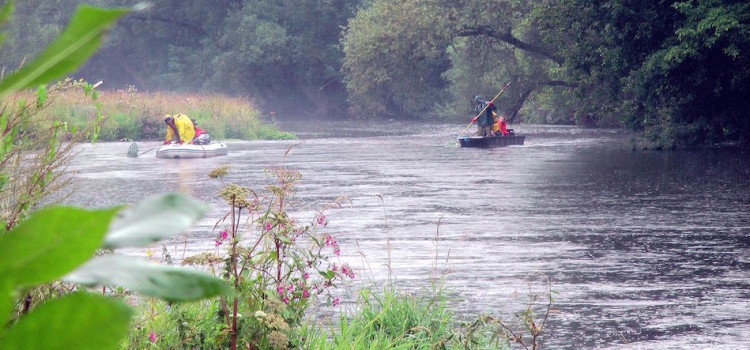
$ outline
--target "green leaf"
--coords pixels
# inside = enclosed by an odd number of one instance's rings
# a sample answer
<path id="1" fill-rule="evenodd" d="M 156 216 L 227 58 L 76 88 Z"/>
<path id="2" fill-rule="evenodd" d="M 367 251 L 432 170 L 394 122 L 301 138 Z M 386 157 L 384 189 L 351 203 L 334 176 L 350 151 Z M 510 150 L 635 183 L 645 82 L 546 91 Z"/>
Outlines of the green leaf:
<path id="1" fill-rule="evenodd" d="M 87 210 L 76 208 L 59 206 L 42 209 L 36 212 L 0 239 L 0 286 L 3 280 L 8 280 L 11 286 L 29 286 L 54 280 L 68 273 L 92 257 L 96 250 L 100 247 L 110 221 L 118 209 L 98 210 Z"/>
<path id="2" fill-rule="evenodd" d="M 105 248 L 116 248 L 132 246 L 144 246 L 179 233 L 188 228 L 205 214 L 208 209 L 206 205 L 187 196 L 177 193 L 168 193 L 147 198 L 133 207 L 123 212 L 122 216 L 113 221 L 111 228 L 105 239 Z"/>
<path id="3" fill-rule="evenodd" d="M 14 9 L 14 5 L 15 7 L 14 1 L 10 0 L 12 1 L 8 1 L 4 4 L 0 10 L 0 26 L 5 24 L 9 18 Z M 0 33 L 0 46 L 3 43 L 6 37 L 6 33 Z"/>
<path id="4" fill-rule="evenodd" d="M 87 60 L 99 47 L 106 32 L 115 22 L 121 16 L 130 11 L 126 9 L 101 9 L 85 5 L 80 5 L 59 37 L 54 40 L 33 62 L 11 75 L 6 77 L 0 84 L 0 99 L 10 92 L 46 83 L 51 80 L 58 79 L 75 70 Z"/>
<path id="5" fill-rule="evenodd" d="M 46 102 L 47 96 L 47 92 L 46 88 L 43 85 L 38 87 L 37 92 L 37 108 L 41 108 L 44 104 Z"/>
<path id="6" fill-rule="evenodd" d="M 329 280 L 330 280 L 335 277 L 335 272 L 331 270 L 329 270 L 325 272 L 321 270 L 318 270 L 319 273 L 324 277 Z"/>
<path id="7" fill-rule="evenodd" d="M 129 307 L 120 301 L 97 295 L 82 293 L 78 293 L 49 301 L 35 309 L 30 313 L 24 316 L 0 338 L 0 349 L 34 349 L 39 350 L 52 349 L 89 349 L 93 350 L 106 349 L 116 349 L 123 337 L 127 335 L 132 311 Z"/>
<path id="8" fill-rule="evenodd" d="M 139 258 L 120 255 L 105 255 L 91 260 L 63 279 L 67 281 L 90 286 L 100 285 L 113 286 L 120 286 L 146 295 L 160 298 L 170 301 L 189 301 L 202 299 L 228 292 L 228 288 L 223 281 L 211 275 L 190 269 L 164 266 L 154 264 L 144 261 Z"/>
<path id="9" fill-rule="evenodd" d="M 7 1 L 5 5 L 4 4 L 1 10 L 0 8 L 0 25 L 2 25 L 6 23 L 10 17 L 10 16 L 14 10 L 15 5 L 15 1 L 10 0 L 12 1 Z"/>
<path id="10" fill-rule="evenodd" d="M 0 279 L 0 322 L 5 322 L 5 320 L 8 320 L 10 314 L 14 307 L 17 300 L 17 296 L 11 283 L 8 279 Z M 2 330 L 0 330 L 0 334 L 2 334 Z"/>

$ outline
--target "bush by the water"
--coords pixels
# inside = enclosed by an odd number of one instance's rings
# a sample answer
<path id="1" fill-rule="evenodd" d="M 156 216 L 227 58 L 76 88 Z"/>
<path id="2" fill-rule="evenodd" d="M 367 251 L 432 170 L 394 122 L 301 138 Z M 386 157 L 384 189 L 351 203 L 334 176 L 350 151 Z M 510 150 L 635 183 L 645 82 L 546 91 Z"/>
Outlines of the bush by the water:
<path id="1" fill-rule="evenodd" d="M 246 98 L 217 95 L 162 93 L 145 93 L 131 90 L 99 91 L 97 100 L 104 118 L 98 140 L 107 141 L 132 140 L 154 140 L 163 138 L 165 132 L 164 115 L 182 113 L 196 121 L 199 127 L 209 133 L 213 139 L 241 139 L 245 140 L 262 139 L 295 139 L 293 134 L 280 131 L 274 126 L 261 120 L 261 114 L 252 101 Z M 39 116 L 44 120 L 61 120 L 74 127 L 83 128 L 90 123 L 91 116 L 96 114 L 96 109 L 79 93 L 63 93 L 58 95 L 51 105 Z"/>

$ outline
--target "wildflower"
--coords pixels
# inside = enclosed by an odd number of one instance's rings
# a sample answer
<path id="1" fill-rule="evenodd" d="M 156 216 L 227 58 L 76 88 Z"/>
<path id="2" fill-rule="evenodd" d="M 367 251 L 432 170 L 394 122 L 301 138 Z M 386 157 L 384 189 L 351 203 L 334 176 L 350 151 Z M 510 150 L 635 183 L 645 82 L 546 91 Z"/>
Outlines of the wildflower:
<path id="1" fill-rule="evenodd" d="M 302 298 L 307 298 L 309 297 L 309 293 L 307 289 L 303 289 Z"/>
<path id="2" fill-rule="evenodd" d="M 303 275 L 303 279 L 308 279 L 309 277 L 309 273 L 305 272 Z"/>
<path id="3" fill-rule="evenodd" d="M 271 229 L 271 225 L 268 221 L 267 223 L 265 223 L 264 227 L 264 231 L 270 231 Z"/>
<path id="4" fill-rule="evenodd" d="M 285 304 L 288 304 L 289 302 L 289 298 L 287 296 L 284 296 L 283 300 L 282 298 L 282 302 Z"/>
<path id="5" fill-rule="evenodd" d="M 254 315 L 256 318 L 256 319 L 261 320 L 267 316 L 267 314 L 261 310 L 259 310 L 255 312 Z"/>
<path id="6" fill-rule="evenodd" d="M 294 288 L 292 284 L 291 283 L 288 287 L 287 285 L 287 290 L 290 291 L 292 291 Z"/>
<path id="7" fill-rule="evenodd" d="M 285 293 L 285 289 L 283 285 L 281 284 L 280 283 L 277 287 L 277 290 L 280 295 L 283 295 Z"/>
<path id="8" fill-rule="evenodd" d="M 341 273 L 346 276 L 352 279 L 354 279 L 355 275 L 353 269 L 347 265 L 346 264 L 341 266 Z"/>
<path id="9" fill-rule="evenodd" d="M 338 297 L 334 297 L 332 300 L 332 304 L 334 307 L 339 305 L 339 299 Z"/>
<path id="10" fill-rule="evenodd" d="M 334 263 L 331 269 L 332 269 L 333 272 L 338 272 L 338 267 L 336 263 Z"/>
<path id="11" fill-rule="evenodd" d="M 317 225 L 322 225 L 324 228 L 327 224 L 326 216 L 322 214 L 318 217 L 317 221 Z"/>
<path id="12" fill-rule="evenodd" d="M 151 331 L 149 337 L 149 342 L 154 343 L 156 342 L 156 336 L 154 331 Z"/>
<path id="13" fill-rule="evenodd" d="M 226 230 L 224 230 L 220 232 L 220 239 L 222 240 L 226 240 L 228 237 L 228 231 Z"/>
<path id="14" fill-rule="evenodd" d="M 215 246 L 217 247 L 221 245 L 222 243 L 222 241 L 218 239 L 216 240 L 215 241 Z"/>

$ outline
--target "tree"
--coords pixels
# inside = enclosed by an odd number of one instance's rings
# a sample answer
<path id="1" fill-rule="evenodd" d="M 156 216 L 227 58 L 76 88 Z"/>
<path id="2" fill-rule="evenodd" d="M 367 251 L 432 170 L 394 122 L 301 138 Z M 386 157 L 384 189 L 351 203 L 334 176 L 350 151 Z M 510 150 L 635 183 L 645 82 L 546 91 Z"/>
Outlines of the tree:
<path id="1" fill-rule="evenodd" d="M 444 82 L 439 75 L 449 66 L 445 50 L 449 42 L 449 33 L 440 13 L 434 5 L 435 0 L 412 0 L 400 2 L 376 0 L 371 6 L 360 10 L 354 18 L 350 20 L 343 34 L 342 45 L 344 55 L 343 68 L 350 106 L 353 114 L 360 117 L 409 117 L 425 113 L 430 110 L 435 101 L 439 101 Z"/>
<path id="2" fill-rule="evenodd" d="M 579 82 L 578 96 L 593 113 L 614 115 L 626 128 L 644 130 L 655 139 L 660 147 L 688 147 L 705 143 L 747 139 L 749 132 L 747 120 L 743 115 L 748 106 L 745 97 L 748 92 L 747 74 L 750 33 L 749 26 L 750 10 L 748 4 L 734 1 L 705 0 L 696 2 L 648 1 L 606 1 L 593 3 L 585 1 L 547 1 L 537 9 L 543 37 L 565 60 L 564 67 L 566 74 Z"/>

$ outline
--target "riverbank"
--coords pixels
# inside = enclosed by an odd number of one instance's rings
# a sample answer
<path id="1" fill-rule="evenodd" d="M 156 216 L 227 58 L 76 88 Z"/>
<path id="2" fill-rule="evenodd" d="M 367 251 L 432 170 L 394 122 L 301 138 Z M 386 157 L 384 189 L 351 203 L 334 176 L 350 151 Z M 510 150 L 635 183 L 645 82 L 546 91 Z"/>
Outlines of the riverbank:
<path id="1" fill-rule="evenodd" d="M 165 114 L 183 113 L 187 115 L 211 135 L 212 139 L 271 140 L 294 139 L 294 134 L 281 131 L 273 123 L 263 120 L 260 111 L 249 98 L 220 95 L 162 93 L 146 93 L 132 90 L 103 91 L 97 92 L 96 105 L 79 91 L 71 90 L 57 94 L 49 107 L 41 112 L 38 117 L 40 121 L 59 120 L 81 131 L 96 118 L 98 112 L 103 118 L 98 140 L 103 141 L 137 141 L 161 139 L 164 135 L 163 118 Z M 34 96 L 21 96 L 32 100 Z"/>

